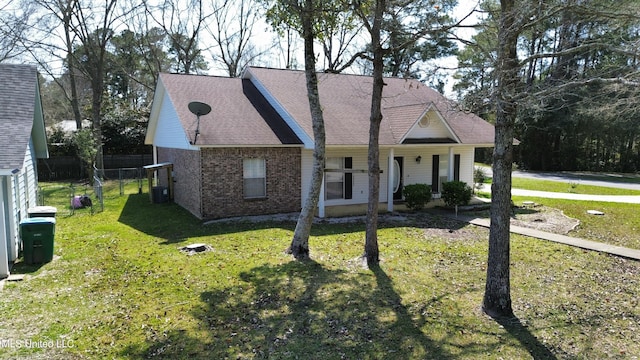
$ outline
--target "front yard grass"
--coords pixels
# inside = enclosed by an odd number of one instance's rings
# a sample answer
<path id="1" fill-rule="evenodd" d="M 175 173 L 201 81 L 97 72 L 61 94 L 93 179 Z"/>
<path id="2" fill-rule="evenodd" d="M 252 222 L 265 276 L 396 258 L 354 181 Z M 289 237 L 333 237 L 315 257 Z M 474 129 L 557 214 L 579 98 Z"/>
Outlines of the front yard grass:
<path id="1" fill-rule="evenodd" d="M 432 215 L 417 215 L 406 221 L 381 221 L 379 233 L 382 266 L 365 271 L 356 259 L 363 251 L 364 223 L 315 224 L 310 244 L 313 262 L 299 263 L 283 253 L 291 239 L 294 222 L 229 222 L 206 226 L 175 204 L 150 204 L 148 194 L 137 194 L 137 188 L 121 197 L 113 184 L 108 184 L 104 212 L 76 211 L 74 215 L 61 211 L 56 225 L 55 260 L 39 267 L 16 264 L 13 273 L 27 273 L 24 281 L 7 283 L 0 292 L 0 341 L 0 358 L 117 359 L 165 358 L 174 359 L 546 359 L 632 358 L 640 353 L 640 310 L 636 293 L 640 285 L 640 264 L 634 261 L 519 236 L 512 236 L 512 300 L 517 319 L 499 323 L 481 313 L 487 254 L 487 230 Z M 207 243 L 212 250 L 189 256 L 178 249 L 192 243 Z M 66 206 L 69 193 L 51 190 L 48 199 Z"/>
<path id="2" fill-rule="evenodd" d="M 638 204 L 630 204 L 606 202 L 582 201 L 513 196 L 514 204 L 520 204 L 524 201 L 532 201 L 538 204 L 562 210 L 565 215 L 580 221 L 579 225 L 567 235 L 619 246 L 640 249 L 640 218 L 637 214 Z M 605 215 L 589 215 L 586 210 L 600 210 Z"/>
<path id="3" fill-rule="evenodd" d="M 636 190 L 625 189 L 581 184 L 579 181 L 568 183 L 556 181 L 531 179 L 514 177 L 512 180 L 512 188 L 541 191 L 558 192 L 595 195 L 640 195 L 640 191 Z"/>

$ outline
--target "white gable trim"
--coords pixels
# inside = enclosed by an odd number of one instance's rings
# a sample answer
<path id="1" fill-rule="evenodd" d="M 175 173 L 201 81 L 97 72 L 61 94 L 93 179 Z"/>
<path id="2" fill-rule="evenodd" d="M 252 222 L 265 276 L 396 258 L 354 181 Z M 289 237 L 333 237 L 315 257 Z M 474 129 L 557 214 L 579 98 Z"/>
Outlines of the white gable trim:
<path id="1" fill-rule="evenodd" d="M 443 125 L 448 133 L 449 137 L 451 137 L 456 143 L 461 144 L 460 140 L 452 130 L 451 128 L 444 118 L 435 106 L 432 103 L 415 121 L 408 131 L 404 135 L 400 140 L 398 144 L 402 144 L 419 126 L 420 121 L 432 110 L 436 115 L 441 124 Z"/>
<path id="2" fill-rule="evenodd" d="M 154 140 L 157 129 L 158 119 L 160 115 L 160 111 L 165 95 L 166 91 L 160 77 L 158 80 L 154 94 L 154 98 L 152 103 L 152 107 L 150 113 L 150 119 L 147 127 L 147 131 L 144 143 L 147 145 L 152 145 Z"/>
<path id="3" fill-rule="evenodd" d="M 286 123 L 294 132 L 303 143 L 305 149 L 314 149 L 314 144 L 313 139 L 307 134 L 297 122 L 276 99 L 257 78 L 257 77 L 252 74 L 250 68 L 247 68 L 242 77 L 245 79 L 249 79 L 269 103 L 284 120 Z"/>
<path id="4" fill-rule="evenodd" d="M 160 147 L 190 150 L 196 150 L 199 148 L 190 144 L 188 136 L 180 120 L 174 105 L 164 87 L 161 80 L 159 80 L 154 99 L 147 134 L 145 140 L 145 144 L 150 144 Z"/>

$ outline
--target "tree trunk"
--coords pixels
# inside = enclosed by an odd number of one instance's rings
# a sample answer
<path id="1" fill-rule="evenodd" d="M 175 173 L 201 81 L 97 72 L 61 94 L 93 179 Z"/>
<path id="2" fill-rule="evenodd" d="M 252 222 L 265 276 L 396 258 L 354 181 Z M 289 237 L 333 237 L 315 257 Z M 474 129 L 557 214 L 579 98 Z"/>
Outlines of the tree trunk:
<path id="1" fill-rule="evenodd" d="M 76 76 L 76 68 L 75 59 L 73 55 L 73 45 L 71 37 L 71 21 L 70 19 L 72 11 L 71 4 L 67 3 L 65 7 L 60 6 L 63 13 L 62 18 L 65 35 L 65 40 L 67 55 L 67 63 L 71 95 L 71 105 L 74 116 L 74 119 L 76 123 L 76 129 L 82 129 L 82 119 L 79 105 Z"/>
<path id="2" fill-rule="evenodd" d="M 314 136 L 313 170 L 308 194 L 298 219 L 291 244 L 288 250 L 296 259 L 301 260 L 309 259 L 309 247 L 308 242 L 315 212 L 318 202 L 324 174 L 325 160 L 325 132 L 323 116 L 319 95 L 317 75 L 315 71 L 315 65 L 313 21 L 313 15 L 314 11 L 313 0 L 305 0 L 305 8 L 300 12 L 303 28 L 305 63 L 305 69 L 308 97 L 312 120 Z"/>
<path id="3" fill-rule="evenodd" d="M 496 92 L 497 102 L 497 109 L 495 131 L 495 144 L 493 156 L 493 171 L 491 217 L 486 284 L 483 302 L 483 311 L 493 317 L 508 317 L 513 316 L 512 305 L 510 295 L 510 226 L 511 204 L 511 174 L 513 158 L 513 138 L 516 113 L 516 105 L 513 98 L 517 91 L 518 79 L 518 65 L 516 49 L 518 33 L 515 29 L 515 15 L 514 0 L 501 0 L 502 13 L 499 34 L 498 63 L 497 65 L 498 81 Z"/>
<path id="4" fill-rule="evenodd" d="M 381 28 L 383 19 L 383 15 L 386 5 L 385 0 L 377 0 L 376 4 L 374 21 L 371 30 L 371 35 L 373 51 L 373 84 L 371 108 L 369 137 L 368 160 L 368 172 L 369 186 L 366 228 L 365 248 L 363 257 L 366 261 L 368 266 L 376 266 L 379 262 L 379 250 L 377 238 L 378 218 L 378 210 L 380 187 L 379 142 L 379 135 L 382 118 L 381 107 L 383 89 L 384 85 L 383 72 L 384 63 L 383 62 L 384 51 L 381 41 Z M 388 199 L 388 201 L 393 201 L 393 199 Z"/>

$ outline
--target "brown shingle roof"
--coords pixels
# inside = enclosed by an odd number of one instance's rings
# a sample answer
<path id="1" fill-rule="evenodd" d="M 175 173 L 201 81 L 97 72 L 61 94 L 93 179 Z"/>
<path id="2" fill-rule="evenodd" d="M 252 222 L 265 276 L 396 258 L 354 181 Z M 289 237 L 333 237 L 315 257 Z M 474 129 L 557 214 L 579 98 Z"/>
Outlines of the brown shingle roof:
<path id="1" fill-rule="evenodd" d="M 261 97 L 255 88 L 245 80 L 237 78 L 170 74 L 161 74 L 160 79 L 178 115 L 180 122 L 191 139 L 196 126 L 196 116 L 189 111 L 188 104 L 193 101 L 199 101 L 210 105 L 212 109 L 211 113 L 200 117 L 200 134 L 197 141 L 197 145 L 221 145 L 238 146 L 296 144 L 302 144 L 299 140 L 280 118 Z"/>
<path id="2" fill-rule="evenodd" d="M 461 111 L 451 102 L 436 91 L 416 80 L 392 78 L 386 78 L 383 96 L 383 122 L 381 126 L 379 144 L 384 145 L 399 144 L 404 136 L 427 109 L 432 105 L 438 110 L 453 133 L 464 144 L 489 144 L 493 142 L 494 132 L 493 126 L 475 115 Z M 371 102 L 372 78 L 367 76 L 318 73 L 320 99 L 322 104 L 328 145 L 368 145 L 369 118 Z M 248 70 L 300 125 L 309 137 L 313 138 L 311 120 L 306 91 L 305 75 L 303 71 L 284 70 L 252 67 Z"/>

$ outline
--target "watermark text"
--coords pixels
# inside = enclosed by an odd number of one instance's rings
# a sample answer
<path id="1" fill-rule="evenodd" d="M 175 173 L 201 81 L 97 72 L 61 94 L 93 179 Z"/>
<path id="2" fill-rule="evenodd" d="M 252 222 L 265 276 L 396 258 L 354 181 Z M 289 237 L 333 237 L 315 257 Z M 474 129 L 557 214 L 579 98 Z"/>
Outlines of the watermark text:
<path id="1" fill-rule="evenodd" d="M 73 348 L 74 346 L 73 340 L 67 339 L 62 339 L 52 340 L 48 339 L 44 340 L 22 339 L 0 339 L 0 348 L 21 349 L 19 348 L 34 349 L 52 349 Z"/>

